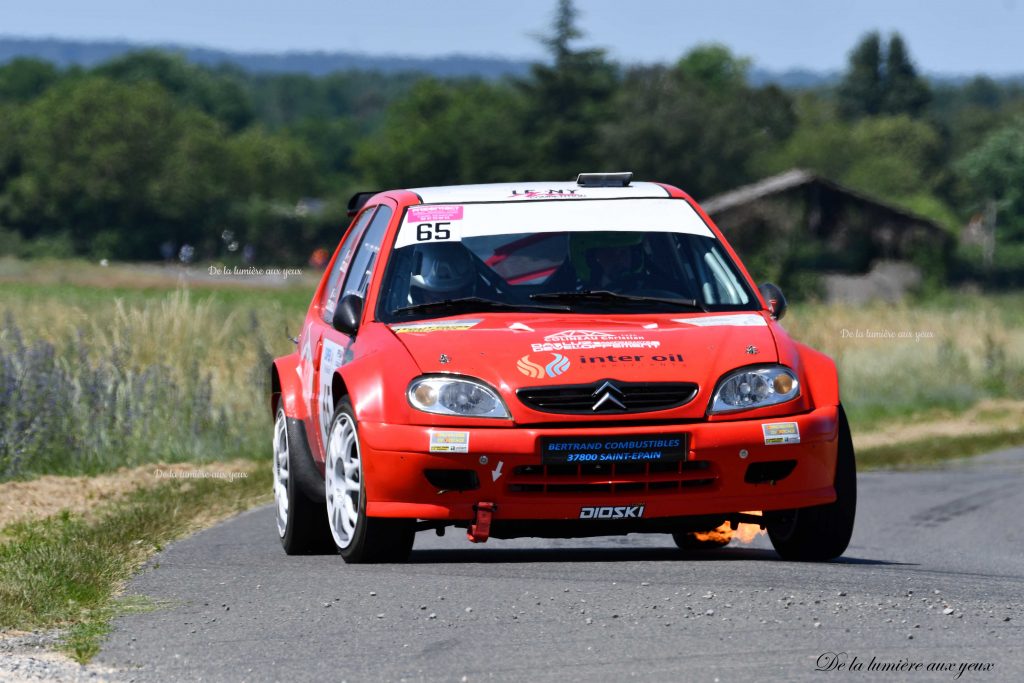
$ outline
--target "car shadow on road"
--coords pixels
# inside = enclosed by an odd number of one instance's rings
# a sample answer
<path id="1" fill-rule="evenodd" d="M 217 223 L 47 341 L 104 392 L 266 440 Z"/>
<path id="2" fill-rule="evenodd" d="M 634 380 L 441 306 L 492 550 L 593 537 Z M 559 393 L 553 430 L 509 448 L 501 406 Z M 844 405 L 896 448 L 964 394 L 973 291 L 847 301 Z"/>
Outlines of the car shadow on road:
<path id="1" fill-rule="evenodd" d="M 414 550 L 407 561 L 411 564 L 454 564 L 477 563 L 513 564 L 528 563 L 588 563 L 599 562 L 608 563 L 644 561 L 649 562 L 761 561 L 784 562 L 773 550 L 754 548 L 726 548 L 714 550 L 685 551 L 673 548 L 605 548 L 499 548 L 434 549 Z M 909 564 L 865 558 L 841 557 L 831 563 L 836 564 L 891 566 Z"/>

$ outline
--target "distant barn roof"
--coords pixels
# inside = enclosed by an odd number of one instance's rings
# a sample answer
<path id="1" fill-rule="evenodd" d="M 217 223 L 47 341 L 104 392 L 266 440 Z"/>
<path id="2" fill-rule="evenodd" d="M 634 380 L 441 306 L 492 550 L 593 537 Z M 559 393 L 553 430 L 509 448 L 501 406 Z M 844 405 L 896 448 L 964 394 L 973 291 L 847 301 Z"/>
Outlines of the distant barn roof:
<path id="1" fill-rule="evenodd" d="M 937 230 L 945 232 L 943 228 L 930 219 L 852 189 L 805 169 L 794 168 L 784 172 L 712 197 L 699 203 L 706 212 L 713 216 L 771 196 L 784 193 L 794 189 L 817 184 L 898 216 L 906 220 L 927 225 Z"/>

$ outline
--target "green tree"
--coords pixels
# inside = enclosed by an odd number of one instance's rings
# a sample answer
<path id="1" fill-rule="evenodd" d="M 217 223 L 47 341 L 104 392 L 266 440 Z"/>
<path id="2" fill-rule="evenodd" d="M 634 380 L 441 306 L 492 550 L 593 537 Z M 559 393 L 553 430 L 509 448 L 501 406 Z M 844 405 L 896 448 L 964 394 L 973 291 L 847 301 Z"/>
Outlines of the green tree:
<path id="1" fill-rule="evenodd" d="M 530 158 L 521 127 L 525 110 L 521 95 L 507 85 L 473 81 L 452 84 L 425 78 L 409 94 L 390 109 L 380 130 L 357 145 L 354 162 L 371 186 L 392 187 L 513 180 Z"/>
<path id="2" fill-rule="evenodd" d="M 574 49 L 574 43 L 583 36 L 577 25 L 577 11 L 571 0 L 559 0 L 551 35 L 541 38 L 552 59 L 552 64 L 533 64 L 529 78 L 518 83 L 526 99 L 524 143 L 533 148 L 533 160 L 527 171 L 530 176 L 551 179 L 571 179 L 581 172 L 597 168 L 599 158 L 595 146 L 599 129 L 609 115 L 609 104 L 618 84 L 617 68 L 606 59 L 605 52 L 599 49 Z"/>
<path id="3" fill-rule="evenodd" d="M 223 228 L 230 227 L 241 235 L 246 226 L 231 224 L 233 203 L 255 197 L 292 203 L 314 186 L 316 175 L 306 146 L 286 136 L 270 135 L 255 127 L 231 137 L 225 124 L 197 109 L 182 106 L 170 93 L 149 79 L 129 84 L 93 76 L 56 85 L 19 112 L 9 153 L 0 154 L 0 164 L 10 176 L 0 188 L 0 223 L 18 229 L 26 238 L 49 234 L 71 234 L 78 251 L 125 258 L 156 258 L 161 242 L 188 243 L 213 249 Z"/>
<path id="4" fill-rule="evenodd" d="M 733 57 L 724 47 L 712 45 L 698 47 L 683 57 L 674 68 L 659 67 L 640 67 L 629 70 L 615 101 L 615 114 L 602 129 L 599 149 L 605 166 L 629 168 L 642 177 L 650 177 L 676 184 L 700 199 L 753 179 L 752 158 L 756 152 L 776 146 L 792 132 L 795 122 L 791 99 L 776 87 L 751 89 L 746 82 L 747 61 Z"/>
<path id="5" fill-rule="evenodd" d="M 697 84 L 714 93 L 733 93 L 745 89 L 751 60 L 734 56 L 726 46 L 719 44 L 707 44 L 696 47 L 679 59 L 676 65 L 676 71 L 682 78 Z"/>
<path id="6" fill-rule="evenodd" d="M 229 70 L 219 72 L 188 63 L 182 56 L 169 54 L 153 50 L 148 50 L 129 54 L 111 61 L 97 68 L 94 73 L 124 83 L 137 83 L 150 81 L 158 84 L 187 107 L 194 107 L 223 122 L 230 130 L 238 130 L 250 124 L 254 118 L 254 111 L 248 93 Z"/>
<path id="7" fill-rule="evenodd" d="M 257 196 L 262 198 L 293 201 L 301 197 L 313 195 L 324 189 L 317 183 L 313 157 L 307 146 L 288 135 L 271 133 L 259 126 L 248 129 L 228 139 L 226 148 L 229 155 L 233 180 L 230 186 L 233 196 L 240 198 Z"/>
<path id="8" fill-rule="evenodd" d="M 100 78 L 90 78 L 50 89 L 26 108 L 26 125 L 16 143 L 21 173 L 6 185 L 3 202 L 7 224 L 21 226 L 28 237 L 38 232 L 71 231 L 83 250 L 95 234 L 106 229 L 125 229 L 124 243 L 133 243 L 152 220 L 149 182 L 157 174 L 178 133 L 175 103 L 164 91 L 154 84 L 128 86 Z"/>
<path id="9" fill-rule="evenodd" d="M 1024 242 L 1024 117 L 1011 124 L 993 132 L 976 148 L 968 153 L 956 164 L 956 168 L 971 189 L 974 208 L 980 208 L 987 202 L 993 202 L 998 212 L 997 222 L 999 233 L 1004 239 L 1015 242 Z"/>
<path id="10" fill-rule="evenodd" d="M 910 59 L 905 43 L 899 34 L 894 34 L 890 39 L 886 56 L 885 79 L 885 90 L 881 106 L 882 111 L 889 114 L 907 114 L 911 116 L 920 116 L 931 100 L 930 90 L 925 80 L 918 75 Z"/>
<path id="11" fill-rule="evenodd" d="M 59 80 L 60 74 L 52 64 L 35 59 L 25 58 L 18 58 L 0 67 L 0 102 L 24 103 L 40 95 L 48 88 Z"/>
<path id="12" fill-rule="evenodd" d="M 838 89 L 838 96 L 840 111 L 847 118 L 876 115 L 882 111 L 882 104 L 885 97 L 885 86 L 883 81 L 882 66 L 883 62 L 880 36 L 878 32 L 871 32 L 862 38 L 850 54 L 848 68 Z"/>
<path id="13" fill-rule="evenodd" d="M 837 90 L 840 111 L 846 118 L 851 119 L 882 114 L 919 116 L 924 110 L 931 99 L 930 90 L 925 80 L 918 75 L 911 61 L 904 41 L 898 33 L 891 35 L 883 56 L 881 37 L 877 32 L 871 32 L 861 39 L 850 55 L 848 68 Z"/>

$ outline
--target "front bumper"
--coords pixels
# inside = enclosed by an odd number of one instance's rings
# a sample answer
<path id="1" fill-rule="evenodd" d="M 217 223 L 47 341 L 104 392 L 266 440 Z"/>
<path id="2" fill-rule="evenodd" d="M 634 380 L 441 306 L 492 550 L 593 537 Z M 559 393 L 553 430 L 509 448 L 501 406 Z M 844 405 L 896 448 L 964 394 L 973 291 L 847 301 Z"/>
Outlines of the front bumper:
<path id="1" fill-rule="evenodd" d="M 367 514 L 372 517 L 411 518 L 462 523 L 474 518 L 474 505 L 485 500 L 496 504 L 495 520 L 579 520 L 582 507 L 643 506 L 643 519 L 791 509 L 831 503 L 835 500 L 834 477 L 837 449 L 838 407 L 828 405 L 803 414 L 781 418 L 661 425 L 610 427 L 582 424 L 577 428 L 471 428 L 459 430 L 468 433 L 468 453 L 430 453 L 431 432 L 455 430 L 382 423 L 360 423 L 363 468 L 366 473 Z M 689 457 L 682 463 L 596 469 L 541 466 L 540 437 L 653 437 L 668 433 L 688 435 Z M 426 470 L 458 470 L 474 472 L 478 487 L 471 490 L 444 490 L 427 480 Z M 800 443 L 765 445 L 764 423 L 797 422 Z M 751 475 L 752 464 L 756 471 L 781 474 L 789 468 L 785 461 L 793 463 L 792 471 L 773 480 Z"/>

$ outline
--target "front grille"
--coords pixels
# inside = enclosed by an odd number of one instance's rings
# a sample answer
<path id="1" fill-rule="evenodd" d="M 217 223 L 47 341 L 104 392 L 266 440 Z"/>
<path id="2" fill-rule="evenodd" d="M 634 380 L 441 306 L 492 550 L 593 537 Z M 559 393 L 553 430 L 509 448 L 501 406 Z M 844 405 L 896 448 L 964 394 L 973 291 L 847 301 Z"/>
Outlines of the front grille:
<path id="1" fill-rule="evenodd" d="M 717 470 L 710 461 L 642 462 L 543 465 L 528 465 L 514 468 L 508 484 L 508 493 L 525 494 L 599 493 L 677 493 L 712 486 L 718 478 Z"/>
<path id="2" fill-rule="evenodd" d="M 673 382 L 644 382 L 632 383 L 602 380 L 587 384 L 524 388 L 517 391 L 517 396 L 527 406 L 540 412 L 564 414 L 622 414 L 648 412 L 670 409 L 686 404 L 696 396 L 699 387 L 695 383 Z M 615 400 L 601 399 L 608 394 Z"/>

